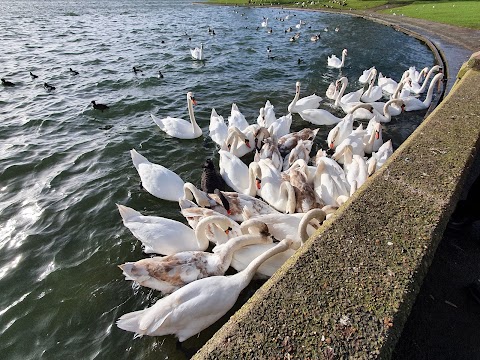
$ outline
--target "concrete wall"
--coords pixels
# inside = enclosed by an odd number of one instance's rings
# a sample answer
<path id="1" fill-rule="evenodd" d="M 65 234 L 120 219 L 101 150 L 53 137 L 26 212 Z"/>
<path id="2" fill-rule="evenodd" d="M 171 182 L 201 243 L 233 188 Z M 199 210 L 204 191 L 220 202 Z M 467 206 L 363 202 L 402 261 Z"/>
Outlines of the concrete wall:
<path id="1" fill-rule="evenodd" d="M 319 231 L 236 313 L 194 357 L 194 359 L 257 359 L 296 358 L 300 359 L 337 358 L 389 358 L 398 339 L 452 212 L 471 169 L 477 151 L 480 134 L 480 53 L 476 53 L 467 68 L 460 71 L 461 78 L 440 105 L 433 111 L 389 160 Z"/>

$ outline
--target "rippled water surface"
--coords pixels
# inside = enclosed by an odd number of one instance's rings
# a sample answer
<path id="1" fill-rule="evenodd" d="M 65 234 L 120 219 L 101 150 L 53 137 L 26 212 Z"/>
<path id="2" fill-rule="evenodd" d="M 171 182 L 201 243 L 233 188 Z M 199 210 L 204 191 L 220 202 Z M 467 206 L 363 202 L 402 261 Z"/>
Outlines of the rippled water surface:
<path id="1" fill-rule="evenodd" d="M 259 108 L 269 99 L 275 107 L 277 117 L 286 114 L 288 104 L 294 96 L 296 80 L 301 80 L 303 96 L 315 92 L 323 96 L 329 83 L 340 77 L 340 72 L 326 67 L 326 56 L 348 47 L 347 66 L 341 72 L 352 81 L 347 91 L 356 90 L 360 85 L 355 81 L 363 70 L 375 65 L 380 72 L 398 79 L 408 66 L 433 66 L 433 56 L 422 43 L 393 29 L 360 19 L 341 15 L 273 9 L 250 9 L 197 5 L 182 0 L 106 1 L 23 1 L 3 0 L 0 4 L 2 15 L 0 76 L 17 84 L 13 88 L 0 87 L 0 289 L 0 357 L 7 359 L 183 359 L 199 348 L 225 320 L 177 347 L 173 336 L 133 339 L 133 334 L 118 329 L 114 323 L 121 314 L 151 306 L 160 296 L 154 291 L 133 286 L 124 279 L 117 265 L 145 257 L 140 244 L 123 225 L 115 204 L 121 203 L 149 215 L 163 216 L 182 221 L 177 204 L 157 199 L 141 189 L 139 177 L 131 161 L 129 150 L 134 148 L 153 162 L 161 164 L 178 173 L 184 180 L 199 183 L 202 162 L 208 157 L 218 158 L 216 146 L 207 135 L 211 107 L 226 118 L 234 101 L 252 124 L 257 117 Z M 179 140 L 166 137 L 151 120 L 150 113 L 187 118 L 185 93 L 193 90 L 198 101 L 194 114 L 205 135 L 196 140 Z M 384 127 L 384 140 L 392 138 L 396 149 L 422 120 L 424 113 L 398 116 Z M 298 23 L 300 19 L 306 22 L 298 42 L 290 43 L 284 29 Z M 204 43 L 206 58 L 204 63 L 192 61 L 188 49 Z M 329 127 L 321 127 L 315 146 L 325 148 L 325 140 Z M 102 113 L 90 108 L 91 100 L 110 105 L 109 111 Z M 264 16 L 269 17 L 273 33 L 258 28 Z M 298 130 L 308 125 L 295 115 L 293 129 Z M 322 38 L 316 43 L 310 42 L 310 35 L 322 31 Z M 283 23 L 273 19 L 288 14 L 293 17 Z M 45 81 L 57 87 L 49 93 L 43 87 Z M 131 66 L 139 66 L 144 72 L 135 76 Z M 267 58 L 266 46 L 272 47 L 273 60 Z M 216 36 L 208 35 L 208 25 L 215 30 Z M 76 77 L 68 71 L 70 67 L 80 72 Z M 156 77 L 159 69 L 165 74 L 164 80 Z M 29 75 L 30 71 L 39 76 L 34 81 Z M 327 99 L 322 106 L 332 110 Z M 323 31 L 326 27 L 340 31 Z"/>

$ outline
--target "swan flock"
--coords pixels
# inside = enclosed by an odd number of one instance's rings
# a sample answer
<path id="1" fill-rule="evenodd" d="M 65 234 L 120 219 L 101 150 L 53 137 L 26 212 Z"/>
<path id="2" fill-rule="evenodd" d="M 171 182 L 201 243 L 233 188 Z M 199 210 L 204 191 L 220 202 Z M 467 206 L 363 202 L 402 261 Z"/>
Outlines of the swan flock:
<path id="1" fill-rule="evenodd" d="M 210 326 L 230 310 L 253 277 L 268 278 L 332 216 L 388 159 L 394 151 L 391 140 L 383 141 L 383 128 L 403 111 L 424 110 L 430 106 L 435 86 L 443 77 L 438 66 L 417 71 L 413 66 L 397 81 L 385 77 L 373 66 L 350 81 L 366 85 L 345 95 L 348 82 L 346 77 L 336 78 L 325 92 L 326 98 L 314 94 L 301 98 L 301 81 L 295 81 L 295 93 L 283 116 L 278 117 L 271 102 L 267 98 L 256 119 L 247 119 L 241 112 L 237 104 L 233 103 L 227 120 L 212 108 L 208 131 L 198 125 L 194 111 L 196 100 L 192 91 L 186 92 L 188 119 L 150 116 L 164 135 L 183 140 L 195 139 L 208 134 L 218 147 L 219 164 L 207 159 L 200 188 L 164 166 L 152 162 L 134 149 L 130 150 L 132 162 L 139 176 L 143 189 L 161 201 L 178 202 L 184 222 L 145 214 L 124 205 L 116 204 L 123 223 L 141 244 L 144 252 L 155 256 L 127 261 L 119 266 L 126 280 L 162 293 L 163 297 L 150 307 L 125 314 L 118 319 L 117 326 L 138 336 L 155 336 L 174 335 L 182 342 Z M 329 67 L 340 69 L 355 58 L 343 48 L 341 59 L 333 55 L 326 60 Z M 328 137 L 324 139 L 325 149 L 314 150 L 318 128 L 329 127 Z M 205 60 L 202 45 L 190 51 L 194 60 Z M 291 131 L 292 122 L 306 125 L 301 131 Z M 264 16 L 261 28 L 269 28 L 269 19 Z M 230 267 L 238 271 L 233 275 L 224 275 Z M 425 89 L 428 93 L 424 100 L 417 98 Z M 332 113 L 332 108 L 344 114 L 340 117 Z M 300 20 L 297 29 L 305 24 Z M 354 121 L 361 123 L 354 127 Z"/>

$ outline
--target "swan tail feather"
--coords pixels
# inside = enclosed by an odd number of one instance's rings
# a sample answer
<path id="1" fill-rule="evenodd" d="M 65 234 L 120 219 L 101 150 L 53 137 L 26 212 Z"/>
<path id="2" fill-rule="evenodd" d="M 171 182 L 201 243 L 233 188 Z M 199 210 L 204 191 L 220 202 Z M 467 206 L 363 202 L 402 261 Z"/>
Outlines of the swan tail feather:
<path id="1" fill-rule="evenodd" d="M 139 310 L 122 315 L 116 322 L 117 325 L 120 329 L 136 333 L 140 337 L 146 333 L 140 329 L 140 323 L 143 316 L 146 310 Z"/>
<path id="2" fill-rule="evenodd" d="M 133 163 L 138 172 L 138 166 L 141 164 L 149 164 L 150 162 L 143 156 L 138 153 L 135 149 L 131 149 L 130 152 Z"/>
<path id="3" fill-rule="evenodd" d="M 141 213 L 133 209 L 123 205 L 117 204 L 116 204 L 122 218 L 124 222 L 128 222 L 131 219 L 136 217 L 141 216 Z"/>

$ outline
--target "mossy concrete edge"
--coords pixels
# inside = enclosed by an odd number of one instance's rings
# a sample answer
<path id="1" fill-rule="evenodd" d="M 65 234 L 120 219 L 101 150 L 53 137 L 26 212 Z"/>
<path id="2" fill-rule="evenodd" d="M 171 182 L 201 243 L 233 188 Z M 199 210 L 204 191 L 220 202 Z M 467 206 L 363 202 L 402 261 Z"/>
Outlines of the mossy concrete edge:
<path id="1" fill-rule="evenodd" d="M 393 155 L 382 169 L 371 177 L 363 187 L 255 294 L 214 336 L 193 358 L 198 359 L 293 358 L 389 358 L 401 333 L 449 218 L 459 197 L 477 151 L 480 134 L 480 72 L 476 66 L 470 66 L 445 99 L 424 121 Z"/>

